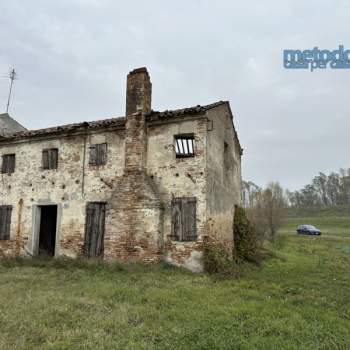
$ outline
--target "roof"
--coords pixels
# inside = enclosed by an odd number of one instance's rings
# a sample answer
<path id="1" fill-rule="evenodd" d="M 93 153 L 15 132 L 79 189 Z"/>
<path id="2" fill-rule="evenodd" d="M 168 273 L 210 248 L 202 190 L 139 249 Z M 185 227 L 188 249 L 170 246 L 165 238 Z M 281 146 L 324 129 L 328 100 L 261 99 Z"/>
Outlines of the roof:
<path id="1" fill-rule="evenodd" d="M 17 140 L 33 138 L 35 137 L 74 133 L 81 131 L 102 129 L 109 128 L 124 128 L 126 117 L 120 117 L 118 118 L 112 118 L 94 121 L 69 124 L 42 129 L 32 130 L 27 130 L 15 133 L 4 138 L 0 138 L 0 143 L 13 140 Z M 203 106 L 199 105 L 187 108 L 172 110 L 166 110 L 161 112 L 157 111 L 152 111 L 146 115 L 147 120 L 152 121 L 161 120 L 165 120 L 173 118 L 182 118 L 204 113 L 209 110 L 222 105 L 227 104 L 229 107 L 229 102 L 225 101 L 219 101 L 214 103 Z M 234 130 L 236 135 L 236 131 Z"/>
<path id="2" fill-rule="evenodd" d="M 64 133 L 74 132 L 76 131 L 89 129 L 96 129 L 107 128 L 117 126 L 125 126 L 125 120 L 124 116 L 119 118 L 113 118 L 95 121 L 89 122 L 85 122 L 69 124 L 42 129 L 33 130 L 29 130 L 21 132 L 16 133 L 6 138 L 7 140 L 12 139 L 16 139 L 29 138 L 38 136 L 53 135 Z"/>
<path id="3" fill-rule="evenodd" d="M 7 113 L 0 113 L 0 135 L 3 136 L 9 136 L 15 133 L 20 132 L 27 130 L 27 129 L 15 120 Z"/>
<path id="4" fill-rule="evenodd" d="M 197 106 L 180 109 L 172 110 L 166 110 L 161 112 L 155 111 L 150 112 L 147 117 L 150 119 L 159 118 L 169 118 L 183 116 L 191 115 L 201 113 L 203 113 L 218 106 L 228 103 L 227 101 L 219 101 L 214 103 L 202 106 L 201 105 L 197 105 Z"/>

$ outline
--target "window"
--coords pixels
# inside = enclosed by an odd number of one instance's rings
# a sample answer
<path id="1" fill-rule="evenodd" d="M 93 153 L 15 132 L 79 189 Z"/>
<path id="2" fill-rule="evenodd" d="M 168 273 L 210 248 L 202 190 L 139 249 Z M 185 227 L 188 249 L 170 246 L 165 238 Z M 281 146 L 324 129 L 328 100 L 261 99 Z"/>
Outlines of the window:
<path id="1" fill-rule="evenodd" d="M 57 169 L 58 163 L 58 149 L 53 148 L 51 149 L 47 149 L 43 150 L 42 155 L 42 165 L 43 169 Z"/>
<path id="2" fill-rule="evenodd" d="M 192 134 L 188 135 L 179 135 L 175 136 L 175 150 L 176 156 L 177 158 L 190 157 L 194 157 L 194 136 L 195 135 Z"/>
<path id="3" fill-rule="evenodd" d="M 0 206 L 0 240 L 9 240 L 10 238 L 10 228 L 11 222 L 12 206 L 5 205 L 1 205 L 3 206 Z"/>
<path id="4" fill-rule="evenodd" d="M 178 241 L 196 241 L 197 237 L 196 228 L 196 197 L 183 197 L 181 198 L 173 198 L 171 206 L 172 224 L 172 228 L 171 237 Z"/>
<path id="5" fill-rule="evenodd" d="M 2 156 L 2 173 L 12 174 L 15 170 L 15 154 L 7 154 Z"/>
<path id="6" fill-rule="evenodd" d="M 97 166 L 104 165 L 106 164 L 107 156 L 107 144 L 105 143 L 101 144 L 97 144 L 90 146 L 90 155 L 89 164 Z"/>

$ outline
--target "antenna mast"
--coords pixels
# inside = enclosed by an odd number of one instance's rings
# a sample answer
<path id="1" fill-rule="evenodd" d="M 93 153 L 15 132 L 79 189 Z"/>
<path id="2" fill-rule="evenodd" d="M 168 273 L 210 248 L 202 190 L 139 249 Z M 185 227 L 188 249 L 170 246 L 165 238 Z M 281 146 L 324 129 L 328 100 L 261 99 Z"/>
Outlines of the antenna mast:
<path id="1" fill-rule="evenodd" d="M 17 78 L 17 73 L 14 68 L 12 69 L 11 69 L 7 77 L 8 78 L 11 80 L 10 87 L 6 109 L 6 113 L 8 113 L 11 97 L 12 90 L 14 82 Z"/>

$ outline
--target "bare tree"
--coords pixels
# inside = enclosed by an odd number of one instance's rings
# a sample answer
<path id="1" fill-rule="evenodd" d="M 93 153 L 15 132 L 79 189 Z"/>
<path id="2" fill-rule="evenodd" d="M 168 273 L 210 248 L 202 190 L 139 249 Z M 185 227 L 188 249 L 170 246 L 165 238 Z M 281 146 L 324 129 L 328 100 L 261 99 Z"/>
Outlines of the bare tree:
<path id="1" fill-rule="evenodd" d="M 261 191 L 261 188 L 251 181 L 242 181 L 242 197 L 243 207 L 246 208 L 250 208 L 254 206 L 257 199 L 258 195 Z"/>
<path id="2" fill-rule="evenodd" d="M 268 229 L 269 237 L 273 240 L 275 237 L 277 231 L 285 221 L 287 213 L 287 201 L 286 197 L 282 188 L 278 182 L 271 182 L 263 191 L 262 195 L 263 205 L 268 222 Z"/>
<path id="3" fill-rule="evenodd" d="M 281 226 L 286 218 L 288 202 L 287 196 L 278 182 L 270 182 L 265 189 L 259 189 L 253 193 L 254 198 L 249 201 L 250 204 L 246 209 L 248 217 L 255 227 L 258 238 L 262 241 L 267 238 L 274 240 L 277 231 Z"/>

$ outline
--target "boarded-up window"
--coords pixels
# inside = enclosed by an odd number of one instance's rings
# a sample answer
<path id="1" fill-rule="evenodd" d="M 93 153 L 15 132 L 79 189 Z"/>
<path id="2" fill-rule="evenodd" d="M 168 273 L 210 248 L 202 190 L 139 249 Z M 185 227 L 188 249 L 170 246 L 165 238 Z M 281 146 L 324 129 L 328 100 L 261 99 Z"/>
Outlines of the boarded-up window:
<path id="1" fill-rule="evenodd" d="M 12 206 L 4 205 L 0 207 L 0 240 L 9 240 L 10 238 L 11 215 L 12 213 Z"/>
<path id="2" fill-rule="evenodd" d="M 171 235 L 173 239 L 180 241 L 194 241 L 197 239 L 196 226 L 196 197 L 183 197 L 181 198 L 173 198 L 171 207 L 172 215 L 172 231 Z"/>
<path id="3" fill-rule="evenodd" d="M 105 143 L 101 144 L 97 144 L 90 146 L 90 153 L 89 164 L 92 165 L 98 166 L 101 165 L 105 165 L 107 160 L 107 144 Z"/>
<path id="4" fill-rule="evenodd" d="M 15 154 L 6 154 L 2 156 L 2 173 L 12 174 L 15 170 Z"/>
<path id="5" fill-rule="evenodd" d="M 194 136 L 195 135 L 192 134 L 188 135 L 176 135 L 175 138 L 175 150 L 176 156 L 177 158 L 190 157 L 194 157 L 195 153 L 194 152 Z"/>
<path id="6" fill-rule="evenodd" d="M 99 257 L 103 255 L 104 245 L 105 219 L 105 203 L 92 202 L 87 204 L 86 217 L 85 238 L 84 253 L 86 257 Z"/>
<path id="7" fill-rule="evenodd" d="M 42 155 L 42 165 L 43 169 L 57 169 L 58 163 L 58 149 L 54 148 L 50 149 L 47 149 L 43 150 Z"/>

